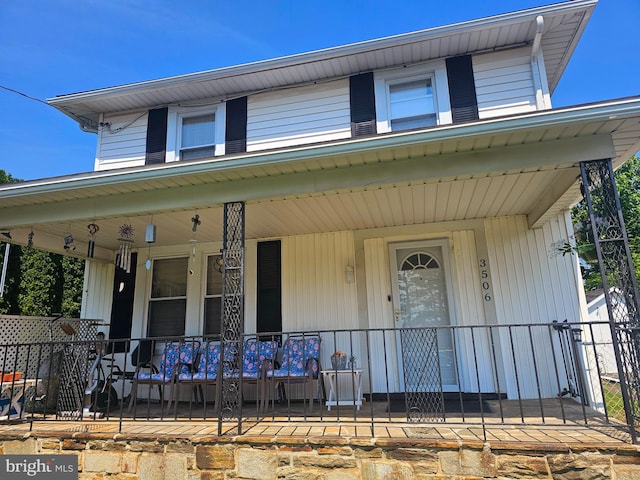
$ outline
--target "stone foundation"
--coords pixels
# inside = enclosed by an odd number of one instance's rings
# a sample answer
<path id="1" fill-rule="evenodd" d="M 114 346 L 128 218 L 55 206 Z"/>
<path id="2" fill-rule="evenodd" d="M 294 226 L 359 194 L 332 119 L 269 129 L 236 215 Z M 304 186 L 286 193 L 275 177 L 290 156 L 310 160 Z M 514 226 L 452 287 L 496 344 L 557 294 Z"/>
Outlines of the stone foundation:
<path id="1" fill-rule="evenodd" d="M 327 437 L 197 437 L 187 438 L 80 433 L 55 434 L 0 439 L 0 454 L 74 454 L 78 456 L 79 479 L 205 480 L 240 479 L 268 480 L 279 479 L 311 480 L 454 479 L 603 479 L 630 480 L 640 478 L 640 448 L 634 444 L 603 448 L 597 444 L 580 446 L 458 442 L 411 439 L 374 439 Z"/>

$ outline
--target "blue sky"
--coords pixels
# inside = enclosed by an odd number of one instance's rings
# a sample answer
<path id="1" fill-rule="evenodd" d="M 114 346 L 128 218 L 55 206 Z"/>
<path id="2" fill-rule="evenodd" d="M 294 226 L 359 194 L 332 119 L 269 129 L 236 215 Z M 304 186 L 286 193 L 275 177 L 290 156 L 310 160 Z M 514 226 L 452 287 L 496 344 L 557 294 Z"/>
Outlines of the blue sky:
<path id="1" fill-rule="evenodd" d="M 9 0 L 0 2 L 0 85 L 43 100 L 54 96 L 251 62 L 377 38 L 554 3 L 541 0 L 464 0 L 434 1 L 372 0 L 366 3 L 347 0 L 304 1 L 194 0 L 106 0 Z M 555 107 L 640 95 L 639 0 L 600 0 L 583 37 L 552 99 Z M 74 121 L 51 107 L 0 88 L 0 167 L 15 177 L 27 180 L 93 171 L 96 135 L 82 132 Z"/>

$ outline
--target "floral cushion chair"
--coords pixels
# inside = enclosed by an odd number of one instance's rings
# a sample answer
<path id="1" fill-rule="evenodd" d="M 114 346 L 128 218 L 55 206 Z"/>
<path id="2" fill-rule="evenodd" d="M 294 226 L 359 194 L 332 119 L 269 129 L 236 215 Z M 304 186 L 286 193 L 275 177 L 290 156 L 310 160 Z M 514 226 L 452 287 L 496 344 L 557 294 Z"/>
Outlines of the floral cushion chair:
<path id="1" fill-rule="evenodd" d="M 179 374 L 189 372 L 193 367 L 196 358 L 199 352 L 200 342 L 196 341 L 186 341 L 182 342 L 168 342 L 165 346 L 159 368 L 157 373 L 136 371 L 133 376 L 132 394 L 129 406 L 129 411 L 136 402 L 137 394 L 137 388 L 140 384 L 160 386 L 160 402 L 163 402 L 163 389 L 165 385 L 169 385 L 170 389 L 169 402 L 169 408 L 173 398 L 173 386 Z"/>
<path id="2" fill-rule="evenodd" d="M 303 337 L 290 337 L 284 342 L 280 368 L 266 371 L 266 378 L 272 382 L 273 391 L 280 385 L 284 385 L 294 383 L 305 383 L 318 378 L 318 374 L 320 370 L 320 337 L 316 336 L 305 336 Z M 309 398 L 309 406 L 312 406 L 313 398 Z"/>
<path id="3" fill-rule="evenodd" d="M 224 360 L 221 362 L 221 346 L 219 341 L 212 341 L 207 343 L 206 347 L 201 349 L 198 364 L 195 369 L 180 372 L 177 377 L 178 387 L 184 384 L 193 384 L 195 393 L 200 392 L 200 397 L 204 403 L 205 399 L 203 386 L 216 384 L 220 365 L 223 362 L 223 369 L 227 378 L 230 374 L 232 365 L 236 355 L 237 349 L 235 345 L 231 344 L 225 345 Z"/>

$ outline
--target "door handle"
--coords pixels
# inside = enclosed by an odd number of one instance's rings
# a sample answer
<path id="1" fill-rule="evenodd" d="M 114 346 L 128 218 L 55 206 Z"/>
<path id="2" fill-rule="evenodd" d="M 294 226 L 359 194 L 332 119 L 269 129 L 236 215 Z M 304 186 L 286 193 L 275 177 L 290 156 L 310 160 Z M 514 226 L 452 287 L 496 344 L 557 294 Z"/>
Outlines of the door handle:
<path id="1" fill-rule="evenodd" d="M 394 313 L 396 323 L 397 322 L 400 320 L 401 311 L 398 309 L 396 309 Z"/>

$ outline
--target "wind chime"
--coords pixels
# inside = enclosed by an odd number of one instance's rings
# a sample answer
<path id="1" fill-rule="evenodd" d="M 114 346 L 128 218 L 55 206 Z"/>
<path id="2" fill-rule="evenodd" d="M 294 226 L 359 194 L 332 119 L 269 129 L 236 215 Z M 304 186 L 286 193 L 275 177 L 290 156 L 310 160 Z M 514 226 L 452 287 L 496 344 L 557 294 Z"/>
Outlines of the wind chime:
<path id="1" fill-rule="evenodd" d="M 120 241 L 119 251 L 116 260 L 116 265 L 130 274 L 131 266 L 131 247 L 134 242 L 133 240 L 134 228 L 129 224 L 124 224 L 119 227 L 119 236 L 118 240 Z"/>
<path id="2" fill-rule="evenodd" d="M 90 223 L 92 224 L 87 225 L 88 231 L 88 236 L 89 240 L 88 243 L 87 258 L 94 258 L 95 242 L 95 236 L 99 230 L 99 226 L 94 223 Z"/>
<path id="3" fill-rule="evenodd" d="M 192 275 L 194 274 L 194 270 L 196 255 L 196 245 L 197 241 L 196 236 L 196 232 L 199 225 L 201 225 L 201 221 L 199 216 L 197 213 L 191 218 L 193 237 L 188 241 L 192 244 L 191 261 L 191 265 L 189 269 L 189 274 Z"/>

